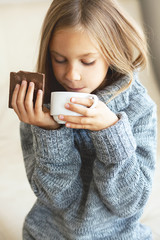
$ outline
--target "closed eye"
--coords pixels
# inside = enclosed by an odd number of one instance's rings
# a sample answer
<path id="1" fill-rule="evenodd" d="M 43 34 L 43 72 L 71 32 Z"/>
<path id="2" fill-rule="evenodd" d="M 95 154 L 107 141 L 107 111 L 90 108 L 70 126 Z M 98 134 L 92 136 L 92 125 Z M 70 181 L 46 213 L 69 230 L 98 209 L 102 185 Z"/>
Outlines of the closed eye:
<path id="1" fill-rule="evenodd" d="M 54 61 L 59 64 L 63 64 L 67 62 L 67 59 L 58 60 L 58 59 L 54 57 Z M 84 65 L 89 66 L 93 65 L 96 61 L 96 60 L 90 62 L 86 62 L 82 60 L 81 59 L 81 63 Z"/>
<path id="2" fill-rule="evenodd" d="M 84 62 L 82 61 L 83 64 L 87 66 L 93 65 L 96 61 L 95 60 L 91 62 Z"/>
<path id="3" fill-rule="evenodd" d="M 55 61 L 56 62 L 60 64 L 62 64 L 66 62 L 65 58 L 64 60 L 60 60 L 54 59 Z"/>

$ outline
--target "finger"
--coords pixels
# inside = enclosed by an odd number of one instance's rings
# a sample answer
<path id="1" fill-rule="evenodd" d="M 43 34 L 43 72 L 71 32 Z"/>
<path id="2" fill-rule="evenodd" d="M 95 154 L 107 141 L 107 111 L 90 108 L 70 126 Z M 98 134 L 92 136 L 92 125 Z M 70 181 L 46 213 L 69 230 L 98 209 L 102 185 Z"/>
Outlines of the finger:
<path id="1" fill-rule="evenodd" d="M 91 125 L 84 125 L 72 123 L 67 122 L 65 125 L 67 128 L 80 129 L 91 129 Z"/>
<path id="2" fill-rule="evenodd" d="M 77 113 L 81 114 L 81 115 L 89 117 L 94 116 L 96 111 L 95 108 L 91 109 L 92 108 L 86 108 L 86 107 L 75 104 L 73 104 L 67 103 L 66 105 L 65 103 L 65 108 Z"/>
<path id="3" fill-rule="evenodd" d="M 20 115 L 17 105 L 17 100 L 18 94 L 20 87 L 19 83 L 18 85 L 17 83 L 13 92 L 12 97 L 11 105 L 16 113 L 17 113 L 18 117 Z"/>
<path id="4" fill-rule="evenodd" d="M 72 97 L 71 100 L 72 103 L 80 104 L 86 106 L 87 107 L 91 107 L 93 105 L 94 101 L 94 99 L 88 98 L 76 98 Z"/>
<path id="5" fill-rule="evenodd" d="M 18 95 L 18 100 L 22 100 L 21 99 L 24 101 L 26 95 L 27 85 L 27 81 L 23 80 L 21 84 L 20 89 Z"/>
<path id="6" fill-rule="evenodd" d="M 24 107 L 24 102 L 26 94 L 27 86 L 27 82 L 24 80 L 23 80 L 20 87 L 18 94 L 17 101 L 17 106 L 20 113 L 21 114 L 25 114 L 26 112 L 25 105 Z"/>
<path id="7" fill-rule="evenodd" d="M 43 98 L 43 91 L 39 89 L 37 93 L 37 95 L 35 105 L 35 113 L 38 114 L 42 112 L 42 108 Z"/>
<path id="8" fill-rule="evenodd" d="M 31 82 L 30 81 L 27 93 L 25 99 L 25 107 L 27 112 L 31 114 L 33 114 L 33 102 L 34 88 L 34 84 L 35 83 Z"/>
<path id="9" fill-rule="evenodd" d="M 59 115 L 59 119 L 69 123 L 77 124 L 82 125 L 89 125 L 93 124 L 93 118 L 91 117 L 77 116 L 63 115 Z"/>

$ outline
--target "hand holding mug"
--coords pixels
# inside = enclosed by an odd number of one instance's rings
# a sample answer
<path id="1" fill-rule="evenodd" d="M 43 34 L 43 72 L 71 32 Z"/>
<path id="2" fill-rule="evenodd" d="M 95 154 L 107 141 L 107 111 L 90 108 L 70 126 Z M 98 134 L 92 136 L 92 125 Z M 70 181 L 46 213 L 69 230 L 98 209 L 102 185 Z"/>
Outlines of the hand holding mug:
<path id="1" fill-rule="evenodd" d="M 103 102 L 99 101 L 96 95 L 84 93 L 63 92 L 59 93 L 57 92 L 56 94 L 52 92 L 51 99 L 51 115 L 53 115 L 54 119 L 60 123 L 62 124 L 66 124 L 66 127 L 80 129 L 87 129 L 95 131 L 101 130 L 111 126 L 111 125 L 115 124 L 118 120 L 118 118 Z"/>
<path id="2" fill-rule="evenodd" d="M 84 108 L 88 107 L 93 108 L 97 105 L 98 101 L 98 97 L 96 95 L 87 93 L 71 92 L 52 92 L 51 95 L 51 107 L 50 114 L 53 116 L 54 120 L 60 124 L 65 124 L 65 121 L 61 120 L 59 117 L 59 115 L 76 116 L 82 116 L 82 114 L 76 112 L 65 108 L 65 106 L 67 103 L 76 104 L 72 101 L 73 102 L 69 102 L 74 99 L 76 96 L 76 98 L 85 99 L 89 99 L 91 104 L 89 105 L 91 106 L 80 105 Z"/>

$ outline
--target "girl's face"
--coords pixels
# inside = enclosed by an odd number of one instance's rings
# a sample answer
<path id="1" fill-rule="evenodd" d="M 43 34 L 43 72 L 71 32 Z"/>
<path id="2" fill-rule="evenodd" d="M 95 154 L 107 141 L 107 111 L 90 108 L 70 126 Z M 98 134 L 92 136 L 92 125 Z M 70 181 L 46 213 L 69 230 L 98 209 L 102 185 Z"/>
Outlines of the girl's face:
<path id="1" fill-rule="evenodd" d="M 108 66 L 104 58 L 100 53 L 97 46 L 95 46 L 85 31 L 76 31 L 71 28 L 66 28 L 68 29 L 63 29 L 55 32 L 52 37 L 50 43 L 50 47 L 49 45 L 51 57 L 53 70 L 55 76 L 58 82 L 68 91 L 91 93 L 100 86 L 103 82 L 106 76 L 108 70 Z"/>

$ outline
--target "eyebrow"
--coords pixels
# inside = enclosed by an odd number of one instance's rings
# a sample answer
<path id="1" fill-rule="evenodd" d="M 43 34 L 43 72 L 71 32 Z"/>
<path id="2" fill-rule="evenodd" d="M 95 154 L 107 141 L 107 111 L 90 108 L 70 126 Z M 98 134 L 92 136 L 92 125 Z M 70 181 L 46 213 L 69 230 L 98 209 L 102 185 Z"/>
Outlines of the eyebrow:
<path id="1" fill-rule="evenodd" d="M 99 54 L 98 52 L 93 52 L 89 53 L 83 54 L 79 56 L 77 57 L 84 57 L 91 56 L 95 56 Z M 53 53 L 62 57 L 66 57 L 57 52 L 53 50 L 50 50 L 50 53 Z"/>

